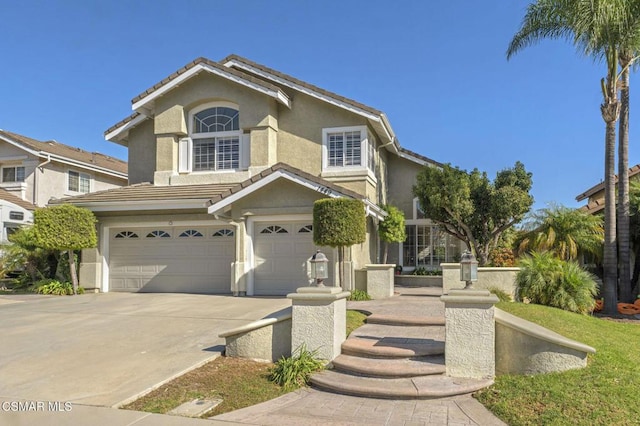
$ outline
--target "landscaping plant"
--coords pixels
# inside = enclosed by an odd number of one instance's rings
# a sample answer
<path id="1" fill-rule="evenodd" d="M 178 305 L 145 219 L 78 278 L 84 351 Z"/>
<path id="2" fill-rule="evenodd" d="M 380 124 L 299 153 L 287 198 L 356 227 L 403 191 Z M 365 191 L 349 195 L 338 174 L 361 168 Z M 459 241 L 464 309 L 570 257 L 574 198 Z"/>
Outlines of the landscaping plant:
<path id="1" fill-rule="evenodd" d="M 598 290 L 594 276 L 580 267 L 577 263 L 564 261 L 547 252 L 534 252 L 530 256 L 526 256 L 520 260 L 520 270 L 516 277 L 516 298 L 520 301 L 527 299 L 532 303 L 554 307 L 577 313 L 586 314 L 592 311 L 595 305 L 594 297 Z"/>
<path id="2" fill-rule="evenodd" d="M 310 377 L 313 373 L 324 368 L 325 363 L 321 360 L 317 359 L 317 350 L 309 351 L 304 344 L 297 348 L 291 357 L 282 357 L 269 372 L 269 379 L 288 390 L 293 389 L 307 385 Z"/>
<path id="3" fill-rule="evenodd" d="M 363 290 L 355 289 L 356 290 L 352 290 L 350 295 L 347 300 L 352 301 L 366 301 L 371 300 L 370 296 L 367 292 Z"/>
<path id="4" fill-rule="evenodd" d="M 406 238 L 406 234 L 404 213 L 396 207 L 391 205 L 383 205 L 382 208 L 387 214 L 384 220 L 379 223 L 379 233 L 380 239 L 384 242 L 383 263 L 387 264 L 388 250 L 389 244 L 395 242 L 397 243 L 404 242 Z"/>
<path id="5" fill-rule="evenodd" d="M 35 283 L 35 288 L 37 293 L 41 294 L 50 295 L 73 295 L 74 293 L 74 289 L 71 283 L 67 282 L 61 282 L 56 280 L 50 279 L 45 279 Z M 78 287 L 75 294 L 84 294 L 84 287 Z"/>

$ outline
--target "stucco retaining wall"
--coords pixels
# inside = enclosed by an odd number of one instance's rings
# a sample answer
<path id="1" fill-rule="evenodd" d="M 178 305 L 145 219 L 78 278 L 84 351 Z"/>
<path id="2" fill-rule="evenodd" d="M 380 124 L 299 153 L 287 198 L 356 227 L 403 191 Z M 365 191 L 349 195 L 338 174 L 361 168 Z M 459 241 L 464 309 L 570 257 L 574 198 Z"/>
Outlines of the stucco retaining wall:
<path id="1" fill-rule="evenodd" d="M 586 367 L 588 353 L 595 353 L 595 349 L 589 346 L 567 338 L 538 325 L 495 308 L 495 333 L 496 337 L 495 346 L 496 374 L 532 374 L 556 372 Z"/>
<path id="2" fill-rule="evenodd" d="M 282 357 L 287 357 L 291 355 L 291 345 L 292 311 L 290 307 L 272 314 L 268 317 L 220 334 L 219 337 L 225 338 L 226 344 L 225 355 L 231 357 L 245 358 L 275 362 Z"/>
<path id="3" fill-rule="evenodd" d="M 509 294 L 514 298 L 515 294 L 515 278 L 520 269 L 517 267 L 478 267 L 478 281 L 473 284 L 473 289 L 484 289 L 488 290 L 492 288 L 497 288 Z M 460 263 L 441 263 L 443 274 L 442 279 L 443 293 L 445 294 L 454 289 L 461 289 L 465 287 L 465 283 L 460 281 Z"/>

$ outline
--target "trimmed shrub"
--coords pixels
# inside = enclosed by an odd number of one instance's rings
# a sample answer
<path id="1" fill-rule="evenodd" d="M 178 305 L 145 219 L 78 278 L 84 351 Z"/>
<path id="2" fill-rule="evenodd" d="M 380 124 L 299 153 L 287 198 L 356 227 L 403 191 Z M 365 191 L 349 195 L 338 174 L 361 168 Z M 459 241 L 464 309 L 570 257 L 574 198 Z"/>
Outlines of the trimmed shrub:
<path id="1" fill-rule="evenodd" d="M 387 214 L 384 220 L 379 223 L 379 230 L 378 230 L 381 241 L 385 242 L 383 256 L 383 264 L 387 262 L 389 244 L 395 242 L 399 243 L 404 241 L 406 238 L 405 217 L 403 212 L 396 207 L 391 205 L 385 205 L 381 207 Z"/>
<path id="2" fill-rule="evenodd" d="M 293 389 L 307 385 L 311 374 L 324 368 L 324 362 L 317 359 L 317 351 L 311 351 L 307 350 L 306 346 L 302 344 L 294 353 L 291 357 L 282 357 L 269 371 L 269 379 L 275 383 L 287 389 Z"/>
<path id="3" fill-rule="evenodd" d="M 359 200 L 344 198 L 328 198 L 318 200 L 314 203 L 313 216 L 313 223 L 314 241 L 318 246 L 341 247 L 346 247 L 365 242 L 366 236 L 366 225 L 365 208 L 363 202 Z"/>
<path id="4" fill-rule="evenodd" d="M 594 297 L 597 293 L 597 284 L 594 276 L 580 267 L 577 263 L 564 261 L 555 257 L 549 252 L 539 253 L 535 252 L 530 256 L 526 256 L 520 260 L 519 265 L 521 269 L 516 278 L 516 296 L 518 300 L 528 299 L 532 303 L 554 307 L 573 312 L 584 314 L 591 312 L 595 305 Z"/>
<path id="5" fill-rule="evenodd" d="M 492 250 L 489 255 L 489 265 L 495 267 L 513 267 L 515 264 L 515 258 L 512 250 L 508 248 L 504 247 L 499 247 Z"/>
<path id="6" fill-rule="evenodd" d="M 442 270 L 434 270 L 428 269 L 424 267 L 417 267 L 412 273 L 412 275 L 421 276 L 442 276 Z"/>

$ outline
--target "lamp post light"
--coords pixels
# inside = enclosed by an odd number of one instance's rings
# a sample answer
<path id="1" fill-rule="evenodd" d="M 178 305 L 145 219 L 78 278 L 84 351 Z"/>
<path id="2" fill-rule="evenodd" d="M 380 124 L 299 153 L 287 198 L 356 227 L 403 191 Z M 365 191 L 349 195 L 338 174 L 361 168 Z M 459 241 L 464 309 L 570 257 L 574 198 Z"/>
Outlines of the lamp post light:
<path id="1" fill-rule="evenodd" d="M 323 279 L 328 278 L 328 265 L 329 261 L 327 257 L 318 249 L 315 254 L 311 257 L 310 262 L 311 276 L 316 282 L 316 287 L 324 287 Z"/>
<path id="2" fill-rule="evenodd" d="M 478 263 L 475 258 L 473 254 L 469 251 L 465 251 L 461 257 L 460 264 L 460 280 L 466 283 L 465 290 L 472 289 L 473 282 L 477 281 Z"/>

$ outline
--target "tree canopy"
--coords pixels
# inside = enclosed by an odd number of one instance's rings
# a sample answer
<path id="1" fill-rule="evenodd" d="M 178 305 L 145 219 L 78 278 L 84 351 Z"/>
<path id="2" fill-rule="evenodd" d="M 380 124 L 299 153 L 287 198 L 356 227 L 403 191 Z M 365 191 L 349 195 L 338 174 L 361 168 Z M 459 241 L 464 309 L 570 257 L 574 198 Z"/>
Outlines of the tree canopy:
<path id="1" fill-rule="evenodd" d="M 562 260 L 577 260 L 579 253 L 590 253 L 600 258 L 602 254 L 602 245 L 604 238 L 603 218 L 598 215 L 592 215 L 580 210 L 557 205 L 553 205 L 533 213 L 525 225 L 525 232 L 519 241 L 518 250 L 521 254 L 528 251 L 549 251 Z"/>
<path id="2" fill-rule="evenodd" d="M 417 182 L 412 188 L 426 216 L 442 227 L 443 231 L 465 242 L 468 249 L 474 252 L 481 266 L 486 264 L 489 252 L 498 244 L 501 234 L 515 224 L 522 220 L 533 204 L 533 197 L 529 194 L 532 184 L 532 174 L 526 170 L 522 162 L 516 162 L 513 168 L 508 168 L 498 172 L 492 183 L 485 172 L 481 172 L 476 169 L 470 172 L 453 167 L 448 164 L 441 167 L 426 167 L 417 175 Z"/>
<path id="3" fill-rule="evenodd" d="M 379 223 L 379 233 L 380 239 L 386 243 L 385 245 L 383 257 L 383 263 L 387 262 L 388 247 L 389 243 L 398 242 L 402 242 L 406 239 L 405 220 L 404 213 L 394 206 L 390 205 L 385 205 L 381 207 L 387 214 L 384 220 Z"/>

